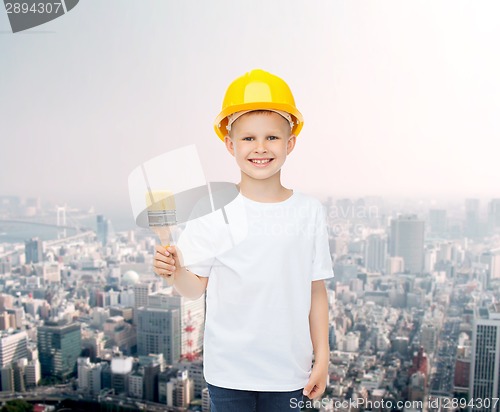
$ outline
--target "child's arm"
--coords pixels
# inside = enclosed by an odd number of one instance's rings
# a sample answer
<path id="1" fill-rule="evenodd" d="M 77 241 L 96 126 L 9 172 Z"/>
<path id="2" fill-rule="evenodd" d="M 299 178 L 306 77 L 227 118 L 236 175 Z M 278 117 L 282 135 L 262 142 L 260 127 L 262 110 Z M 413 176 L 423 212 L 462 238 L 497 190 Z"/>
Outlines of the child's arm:
<path id="1" fill-rule="evenodd" d="M 207 288 L 208 281 L 208 277 L 203 277 L 199 276 L 194 273 L 189 271 L 182 265 L 183 261 L 180 255 L 180 249 L 175 246 L 169 246 L 166 250 L 163 246 L 156 245 L 156 251 L 154 265 L 154 272 L 160 276 L 171 274 L 174 276 L 174 281 L 173 285 L 177 292 L 188 299 L 195 300 L 201 297 Z"/>
<path id="2" fill-rule="evenodd" d="M 330 353 L 328 336 L 329 324 L 329 312 L 326 288 L 323 280 L 312 281 L 311 298 L 311 308 L 309 318 L 311 338 L 314 350 L 315 360 L 309 381 L 304 389 L 304 395 L 306 395 L 311 399 L 319 396 L 325 391 L 328 371 Z"/>

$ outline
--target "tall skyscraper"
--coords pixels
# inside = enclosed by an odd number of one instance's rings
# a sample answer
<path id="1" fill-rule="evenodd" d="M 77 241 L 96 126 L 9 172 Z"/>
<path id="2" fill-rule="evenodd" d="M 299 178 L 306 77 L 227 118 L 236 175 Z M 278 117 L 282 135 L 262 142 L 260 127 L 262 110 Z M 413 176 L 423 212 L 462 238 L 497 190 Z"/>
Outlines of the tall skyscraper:
<path id="1" fill-rule="evenodd" d="M 32 238 L 32 239 L 25 241 L 25 252 L 26 264 L 34 263 L 38 263 L 43 261 L 43 252 L 42 241 L 37 238 Z"/>
<path id="2" fill-rule="evenodd" d="M 38 342 L 39 358 L 42 370 L 42 376 L 54 375 L 64 379 L 76 371 L 76 364 L 81 352 L 81 329 L 80 324 L 76 323 L 69 324 L 61 322 L 46 322 L 44 326 L 38 327 Z"/>
<path id="3" fill-rule="evenodd" d="M 500 198 L 495 198 L 490 201 L 488 205 L 488 231 L 490 235 L 496 232 L 500 231 Z"/>
<path id="4" fill-rule="evenodd" d="M 472 347 L 472 354 L 470 382 L 469 399 L 487 399 L 491 400 L 500 396 L 499 386 L 500 368 L 500 318 L 499 307 L 492 306 L 490 309 L 480 308 L 476 310 L 473 326 Z M 471 409 L 474 410 L 497 410 L 491 404 L 491 407 L 480 409 Z"/>
<path id="5" fill-rule="evenodd" d="M 402 257 L 404 261 L 404 270 L 413 273 L 421 273 L 424 268 L 424 238 L 425 222 L 413 214 L 401 215 L 391 221 L 391 233 L 389 243 L 390 257 Z"/>
<path id="6" fill-rule="evenodd" d="M 100 241 L 102 245 L 106 245 L 108 241 L 109 231 L 109 221 L 102 215 L 97 215 L 97 237 L 99 241 Z"/>
<path id="7" fill-rule="evenodd" d="M 181 353 L 180 342 L 180 317 L 179 310 L 175 309 L 167 309 L 143 307 L 137 309 L 137 347 L 138 355 L 163 354 L 165 360 L 169 365 L 179 361 Z"/>
<path id="8" fill-rule="evenodd" d="M 474 199 L 470 198 L 465 200 L 465 210 L 464 233 L 465 236 L 473 238 L 477 237 L 480 233 L 480 216 L 479 218 L 480 204 L 479 199 Z"/>
<path id="9" fill-rule="evenodd" d="M 442 209 L 429 209 L 429 217 L 430 231 L 432 234 L 441 236 L 446 233 L 447 229 L 447 214 L 446 210 Z"/>
<path id="10" fill-rule="evenodd" d="M 387 252 L 387 241 L 386 237 L 378 234 L 372 234 L 367 236 L 365 246 L 365 266 L 368 271 L 373 272 L 377 272 L 384 271 L 385 267 L 386 258 Z"/>

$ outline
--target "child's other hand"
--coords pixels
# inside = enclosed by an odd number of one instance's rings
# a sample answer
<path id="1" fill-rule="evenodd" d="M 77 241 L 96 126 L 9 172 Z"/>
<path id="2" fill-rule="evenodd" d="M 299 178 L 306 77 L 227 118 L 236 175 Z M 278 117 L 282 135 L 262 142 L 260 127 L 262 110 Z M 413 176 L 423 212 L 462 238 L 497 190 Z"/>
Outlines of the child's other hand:
<path id="1" fill-rule="evenodd" d="M 326 388 L 327 377 L 328 371 L 328 365 L 325 366 L 315 363 L 312 370 L 309 380 L 306 386 L 304 387 L 303 394 L 307 396 L 311 400 L 323 394 Z"/>

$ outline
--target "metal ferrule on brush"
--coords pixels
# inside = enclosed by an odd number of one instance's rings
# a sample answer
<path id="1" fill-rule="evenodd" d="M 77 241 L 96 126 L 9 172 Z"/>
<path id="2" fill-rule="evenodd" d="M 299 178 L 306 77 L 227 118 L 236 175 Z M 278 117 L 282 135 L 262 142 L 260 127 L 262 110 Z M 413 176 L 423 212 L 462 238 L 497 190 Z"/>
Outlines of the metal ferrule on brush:
<path id="1" fill-rule="evenodd" d="M 176 215 L 175 209 L 171 210 L 148 210 L 148 222 L 150 227 L 172 226 L 177 224 Z"/>
<path id="2" fill-rule="evenodd" d="M 165 245 L 175 244 L 174 233 L 176 229 L 177 222 L 176 215 L 176 208 L 174 195 L 171 191 L 165 190 L 148 190 L 145 197 L 147 208 L 148 222 L 149 226 L 158 236 L 162 244 Z"/>

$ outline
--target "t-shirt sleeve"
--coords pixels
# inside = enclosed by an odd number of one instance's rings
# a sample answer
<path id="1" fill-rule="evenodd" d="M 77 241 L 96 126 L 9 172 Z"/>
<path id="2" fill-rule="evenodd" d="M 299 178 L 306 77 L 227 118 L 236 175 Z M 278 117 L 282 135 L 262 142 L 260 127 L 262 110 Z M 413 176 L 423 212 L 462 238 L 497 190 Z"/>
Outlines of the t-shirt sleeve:
<path id="1" fill-rule="evenodd" d="M 314 241 L 313 260 L 311 276 L 312 281 L 331 278 L 334 277 L 327 230 L 327 223 L 325 210 L 323 205 L 320 203 L 316 214 L 315 231 Z"/>

